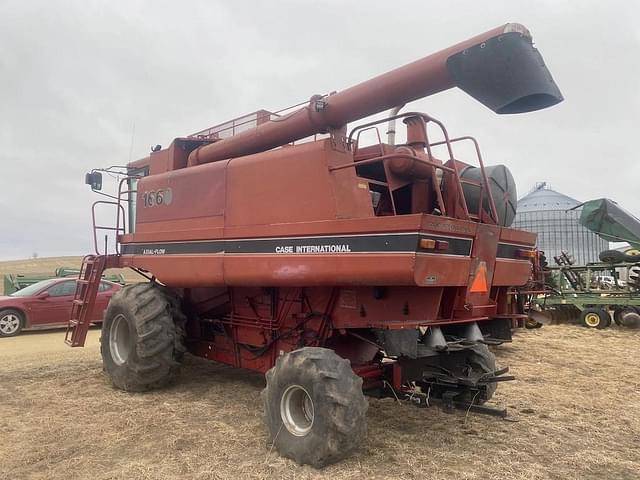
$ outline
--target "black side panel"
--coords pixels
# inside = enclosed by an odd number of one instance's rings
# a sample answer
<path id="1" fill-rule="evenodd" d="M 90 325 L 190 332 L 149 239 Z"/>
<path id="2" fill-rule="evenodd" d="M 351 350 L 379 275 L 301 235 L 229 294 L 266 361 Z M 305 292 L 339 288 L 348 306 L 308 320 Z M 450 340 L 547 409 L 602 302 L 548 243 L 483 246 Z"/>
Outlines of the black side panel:
<path id="1" fill-rule="evenodd" d="M 491 39 L 448 58 L 447 65 L 449 72 L 459 88 L 498 114 L 524 113 L 550 107 L 562 101 L 563 97 L 546 66 L 540 53 L 533 46 L 530 39 L 516 32 L 509 32 Z"/>

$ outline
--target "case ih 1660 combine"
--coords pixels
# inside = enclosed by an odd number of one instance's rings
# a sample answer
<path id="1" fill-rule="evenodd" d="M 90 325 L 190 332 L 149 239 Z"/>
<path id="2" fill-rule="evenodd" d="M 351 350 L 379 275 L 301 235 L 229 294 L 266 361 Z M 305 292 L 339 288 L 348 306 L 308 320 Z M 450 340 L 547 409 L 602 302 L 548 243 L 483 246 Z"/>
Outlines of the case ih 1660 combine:
<path id="1" fill-rule="evenodd" d="M 563 99 L 526 29 L 518 24 L 508 24 L 340 92 L 313 96 L 306 105 L 284 116 L 263 111 L 192 136 L 175 139 L 167 149 L 154 148 L 149 157 L 129 164 L 112 205 L 117 212 L 115 253 L 86 256 L 66 340 L 72 346 L 83 346 L 100 275 L 106 267 L 130 267 L 146 275 L 150 282 L 126 287 L 110 301 L 102 331 L 101 348 L 105 370 L 116 387 L 133 392 L 161 387 L 175 378 L 184 352 L 267 374 L 262 396 L 269 437 L 281 455 L 319 467 L 345 457 L 365 439 L 367 395 L 407 397 L 427 405 L 432 399 L 451 406 L 472 405 L 480 410 L 507 369 L 499 370 L 486 344 L 509 341 L 512 321 L 524 317 L 512 287 L 528 282 L 535 235 L 510 229 L 515 199 L 512 179 L 505 167 L 484 168 L 475 141 L 471 137 L 450 138 L 442 123 L 424 113 L 398 113 L 400 105 L 457 86 L 500 115 L 527 112 L 555 105 Z M 401 118 L 406 126 L 406 144 L 359 145 L 359 133 L 379 123 Z M 461 141 L 471 142 L 477 154 L 474 165 L 461 162 L 453 149 Z M 391 108 L 392 117 L 348 130 L 347 124 Z M 87 175 L 95 190 L 102 186 L 99 169 Z"/>

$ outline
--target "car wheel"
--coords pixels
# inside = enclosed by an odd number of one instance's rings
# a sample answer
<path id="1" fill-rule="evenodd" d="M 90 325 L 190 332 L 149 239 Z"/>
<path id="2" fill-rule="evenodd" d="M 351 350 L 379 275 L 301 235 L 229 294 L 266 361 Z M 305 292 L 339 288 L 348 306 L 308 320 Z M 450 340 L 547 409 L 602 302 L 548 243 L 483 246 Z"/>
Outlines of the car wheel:
<path id="1" fill-rule="evenodd" d="M 21 331 L 23 327 L 23 317 L 22 313 L 17 310 L 11 309 L 7 309 L 0 312 L 0 337 L 9 337 L 18 335 Z"/>

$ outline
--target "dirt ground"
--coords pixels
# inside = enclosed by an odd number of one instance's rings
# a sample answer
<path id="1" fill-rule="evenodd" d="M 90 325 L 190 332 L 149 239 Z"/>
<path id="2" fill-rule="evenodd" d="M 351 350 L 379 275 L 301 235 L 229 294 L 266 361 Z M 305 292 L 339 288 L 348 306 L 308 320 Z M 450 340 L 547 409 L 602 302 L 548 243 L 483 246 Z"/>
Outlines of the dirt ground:
<path id="1" fill-rule="evenodd" d="M 260 391 L 264 384 L 262 376 L 187 356 L 179 383 L 167 390 L 143 394 L 130 394 L 115 390 L 102 374 L 98 343 L 100 330 L 91 330 L 86 349 L 64 347 L 61 331 L 29 333 L 14 338 L 0 339 L 0 433 L 0 479 L 181 479 L 276 478 L 303 479 L 330 478 L 334 480 L 369 478 L 436 479 L 637 479 L 640 475 L 640 332 L 613 328 L 601 332 L 561 325 L 517 333 L 514 343 L 495 348 L 500 365 L 509 365 L 519 380 L 500 384 L 492 404 L 508 407 L 517 423 L 479 415 L 447 414 L 436 408 L 421 409 L 391 400 L 370 400 L 368 441 L 353 458 L 320 471 L 302 467 L 269 451 L 261 417 Z"/>

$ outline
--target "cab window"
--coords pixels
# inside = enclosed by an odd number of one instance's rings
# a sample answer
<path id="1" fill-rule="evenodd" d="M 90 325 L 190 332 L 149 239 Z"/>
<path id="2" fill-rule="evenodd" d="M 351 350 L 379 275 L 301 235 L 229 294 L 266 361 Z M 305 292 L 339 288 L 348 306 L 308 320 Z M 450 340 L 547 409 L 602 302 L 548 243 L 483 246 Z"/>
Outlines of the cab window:
<path id="1" fill-rule="evenodd" d="M 135 233 L 136 215 L 137 184 L 140 178 L 149 175 L 149 167 L 147 166 L 137 169 L 132 169 L 128 171 L 131 176 L 128 180 L 128 233 Z"/>

